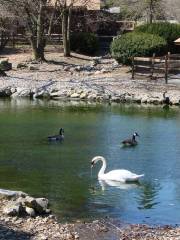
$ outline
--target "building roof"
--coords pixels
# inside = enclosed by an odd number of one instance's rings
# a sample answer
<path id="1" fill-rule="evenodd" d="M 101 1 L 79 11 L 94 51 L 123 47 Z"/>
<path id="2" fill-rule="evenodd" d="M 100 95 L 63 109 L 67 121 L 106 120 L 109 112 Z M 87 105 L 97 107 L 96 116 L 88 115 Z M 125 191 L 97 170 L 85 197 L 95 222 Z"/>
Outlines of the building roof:
<path id="1" fill-rule="evenodd" d="M 76 7 L 86 7 L 88 11 L 89 10 L 100 10 L 101 4 L 100 5 L 101 0 L 62 0 L 62 2 L 65 1 L 67 1 L 67 5 L 71 4 L 73 1 L 73 6 Z M 49 4 L 53 6 L 54 5 L 56 0 L 51 0 L 51 4 Z"/>
<path id="2" fill-rule="evenodd" d="M 180 38 L 178 38 L 178 39 L 174 41 L 176 45 L 180 45 Z"/>

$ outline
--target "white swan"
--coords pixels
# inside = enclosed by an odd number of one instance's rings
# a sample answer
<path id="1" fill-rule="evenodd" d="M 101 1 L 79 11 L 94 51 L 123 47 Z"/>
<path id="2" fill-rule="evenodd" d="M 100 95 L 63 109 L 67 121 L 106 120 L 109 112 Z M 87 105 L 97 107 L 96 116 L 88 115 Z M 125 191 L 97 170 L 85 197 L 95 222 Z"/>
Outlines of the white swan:
<path id="1" fill-rule="evenodd" d="M 102 161 L 103 164 L 98 174 L 98 179 L 101 180 L 108 180 L 121 182 L 125 183 L 128 182 L 132 182 L 140 180 L 138 179 L 144 176 L 144 174 L 138 175 L 127 170 L 121 169 L 113 170 L 107 173 L 105 173 L 106 165 L 106 159 L 104 157 L 100 156 L 95 156 L 91 161 L 91 167 L 93 167 L 98 161 Z"/>

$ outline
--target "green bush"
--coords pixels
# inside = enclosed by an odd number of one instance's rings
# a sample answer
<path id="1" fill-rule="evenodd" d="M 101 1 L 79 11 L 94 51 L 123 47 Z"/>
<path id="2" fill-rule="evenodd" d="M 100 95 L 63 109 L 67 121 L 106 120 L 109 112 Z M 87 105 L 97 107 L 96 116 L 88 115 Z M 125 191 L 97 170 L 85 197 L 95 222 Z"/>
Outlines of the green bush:
<path id="1" fill-rule="evenodd" d="M 126 64 L 131 63 L 131 60 L 133 56 L 152 56 L 154 52 L 156 55 L 160 55 L 165 53 L 166 52 L 167 44 L 166 40 L 156 35 L 154 35 L 146 33 L 139 33 L 134 32 L 130 33 L 127 33 L 114 39 L 112 43 L 111 44 L 111 55 L 119 62 Z"/>
<path id="2" fill-rule="evenodd" d="M 79 53 L 88 54 L 92 55 L 93 54 L 98 51 L 99 47 L 99 43 L 98 39 L 95 34 L 91 33 L 84 32 L 80 32 L 78 33 L 73 33 L 70 38 L 70 42 L 71 50 L 72 50 Z"/>
<path id="3" fill-rule="evenodd" d="M 176 51 L 176 49 L 174 45 L 174 40 L 176 40 L 180 35 L 180 24 L 171 23 L 165 22 L 160 22 L 158 23 L 146 24 L 136 27 L 135 31 L 138 32 L 148 33 L 153 34 L 159 35 L 159 36 L 164 38 L 167 41 L 168 45 L 168 50 L 172 52 Z"/>

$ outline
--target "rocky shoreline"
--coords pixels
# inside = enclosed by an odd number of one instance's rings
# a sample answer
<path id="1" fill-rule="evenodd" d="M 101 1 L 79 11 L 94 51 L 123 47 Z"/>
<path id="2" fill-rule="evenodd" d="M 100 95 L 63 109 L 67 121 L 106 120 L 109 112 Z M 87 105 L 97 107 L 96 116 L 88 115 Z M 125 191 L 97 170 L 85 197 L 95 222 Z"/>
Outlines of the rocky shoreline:
<path id="1" fill-rule="evenodd" d="M 143 224 L 128 224 L 116 222 L 115 220 L 107 219 L 95 220 L 89 223 L 81 222 L 63 224 L 58 221 L 55 215 L 51 214 L 48 208 L 48 200 L 43 198 L 34 198 L 23 192 L 6 190 L 0 189 L 0 239 L 5 240 L 44 240 L 73 240 L 77 239 L 88 240 L 108 240 L 112 239 L 119 240 L 119 239 L 126 240 L 167 240 L 179 240 L 180 232 L 180 227 L 176 226 L 158 226 L 154 227 Z M 23 211 L 28 207 L 28 211 Z M 33 210 L 35 214 L 31 214 Z"/>
<path id="2" fill-rule="evenodd" d="M 69 63 L 67 64 L 53 64 L 49 62 L 39 63 L 30 61 L 13 64 L 12 70 L 8 72 L 6 77 L 0 77 L 0 97 L 15 98 L 47 99 L 62 100 L 72 100 L 94 102 L 105 102 L 151 104 L 159 105 L 164 103 L 164 98 L 163 94 L 166 90 L 166 96 L 168 96 L 172 105 L 180 105 L 180 85 L 172 84 L 165 84 L 163 79 L 159 76 L 156 80 L 142 79 L 138 78 L 134 80 L 131 79 L 130 68 L 119 65 L 114 59 L 99 58 L 89 61 L 85 64 L 78 65 Z"/>

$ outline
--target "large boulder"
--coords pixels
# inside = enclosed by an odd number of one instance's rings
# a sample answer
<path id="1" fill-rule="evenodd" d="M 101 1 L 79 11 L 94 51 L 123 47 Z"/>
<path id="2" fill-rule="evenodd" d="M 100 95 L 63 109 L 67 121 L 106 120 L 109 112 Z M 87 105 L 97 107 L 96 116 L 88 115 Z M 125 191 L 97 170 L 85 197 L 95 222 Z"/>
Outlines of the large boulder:
<path id="1" fill-rule="evenodd" d="M 0 70 L 4 71 L 8 71 L 12 69 L 12 63 L 10 63 L 9 64 L 8 59 L 2 59 L 4 60 L 0 60 Z"/>
<path id="2" fill-rule="evenodd" d="M 25 197 L 27 194 L 21 191 L 13 191 L 2 189 L 0 189 L 0 198 L 3 199 L 3 198 L 8 199 L 13 199 L 11 198 L 16 199 L 20 197 Z"/>
<path id="3" fill-rule="evenodd" d="M 18 88 L 17 87 L 16 92 L 14 92 L 11 96 L 12 98 L 21 97 L 30 97 L 32 94 L 30 89 L 26 88 Z"/>
<path id="4" fill-rule="evenodd" d="M 1 88 L 0 91 L 0 97 L 10 97 L 12 93 L 11 90 L 11 88 L 9 87 L 4 87 L 6 88 Z"/>
<path id="5" fill-rule="evenodd" d="M 35 210 L 36 213 L 41 214 L 46 213 L 46 210 L 48 207 L 49 202 L 48 199 L 42 198 L 35 198 L 28 196 L 25 199 L 24 204 L 26 204 L 24 205 Z"/>
<path id="6" fill-rule="evenodd" d="M 24 213 L 24 209 L 22 205 L 22 203 L 18 202 L 10 201 L 3 209 L 3 213 L 10 216 L 22 216 Z"/>

